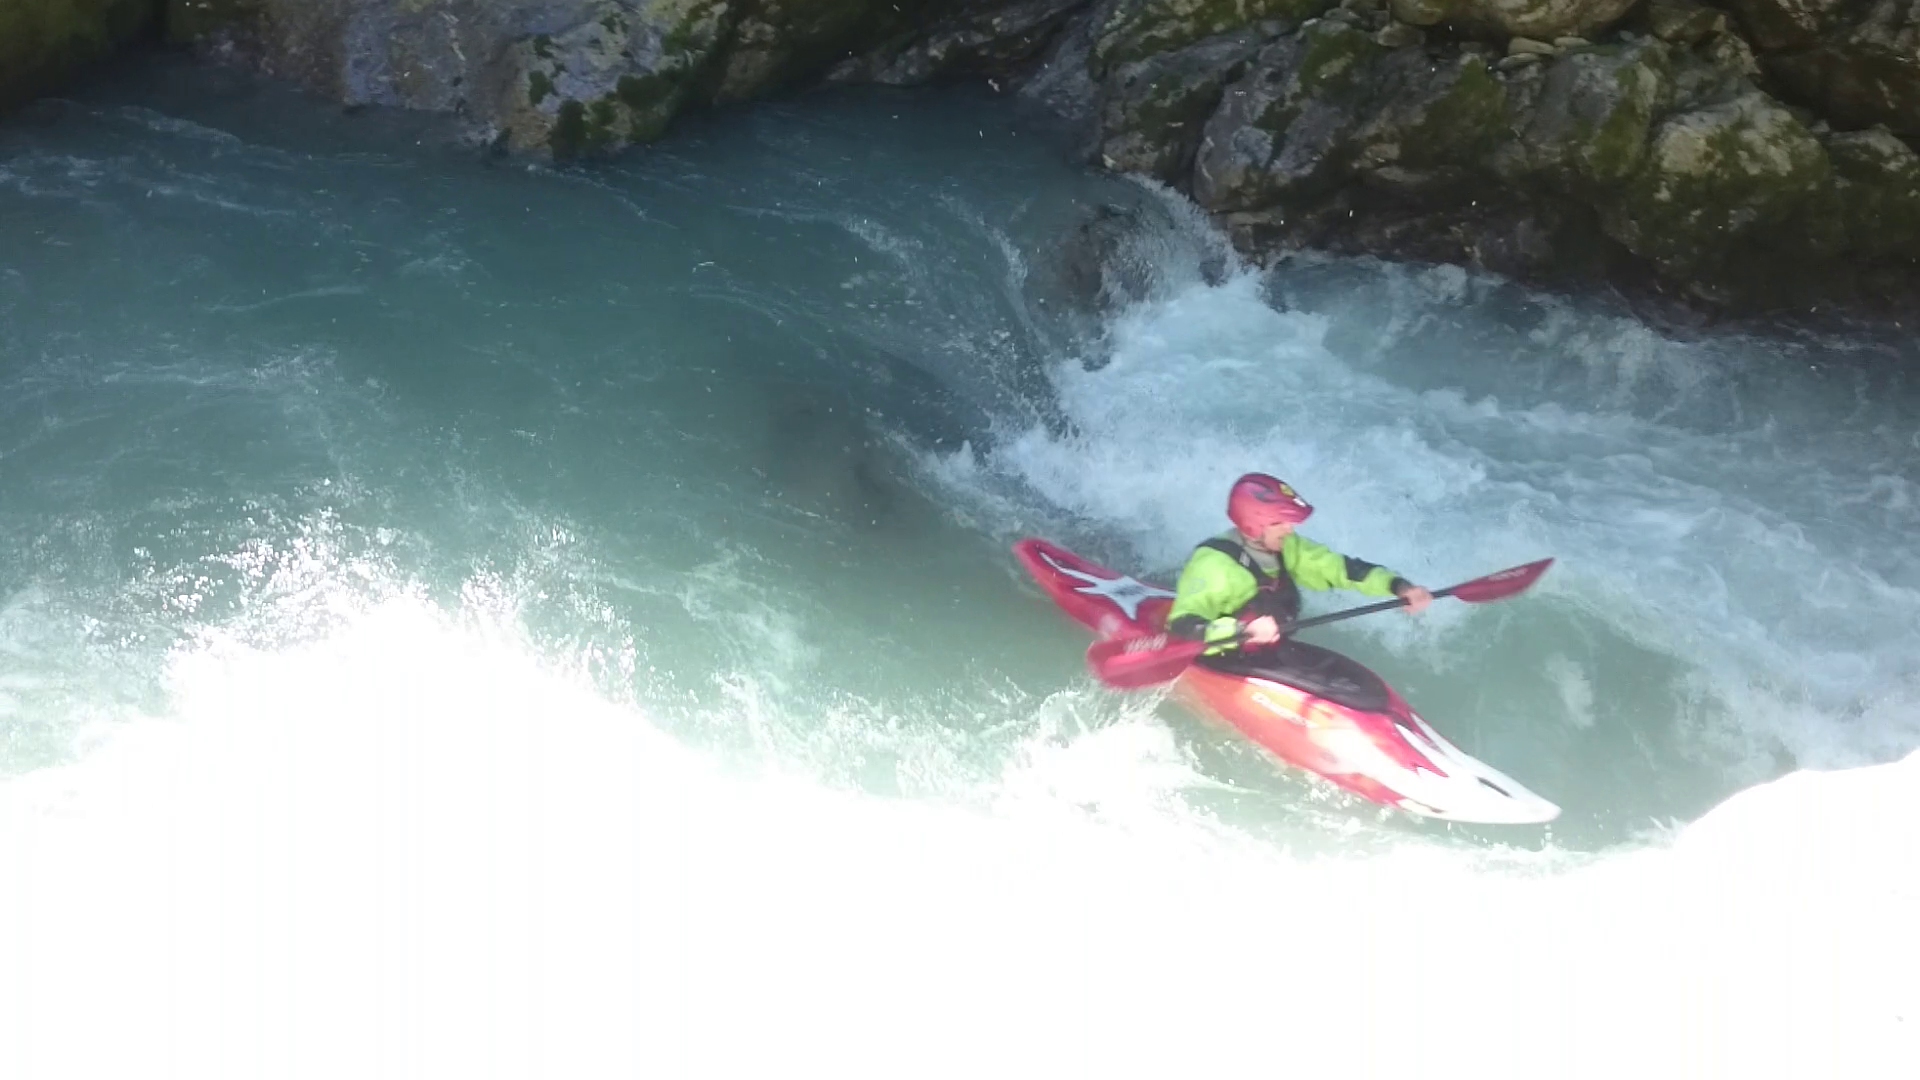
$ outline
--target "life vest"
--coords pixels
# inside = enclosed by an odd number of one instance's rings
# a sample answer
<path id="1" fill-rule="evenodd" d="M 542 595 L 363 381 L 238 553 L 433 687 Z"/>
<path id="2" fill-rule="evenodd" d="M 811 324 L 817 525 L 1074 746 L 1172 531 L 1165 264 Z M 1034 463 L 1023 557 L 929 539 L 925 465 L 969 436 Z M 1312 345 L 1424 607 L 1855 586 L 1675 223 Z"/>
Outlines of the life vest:
<path id="1" fill-rule="evenodd" d="M 1301 592 L 1276 553 L 1278 573 L 1268 573 L 1243 545 L 1228 537 L 1222 536 L 1203 541 L 1198 547 L 1211 549 L 1229 556 L 1255 577 L 1258 589 L 1255 597 L 1232 614 L 1234 618 L 1245 621 L 1264 616 L 1270 616 L 1283 625 L 1298 618 L 1302 605 Z"/>

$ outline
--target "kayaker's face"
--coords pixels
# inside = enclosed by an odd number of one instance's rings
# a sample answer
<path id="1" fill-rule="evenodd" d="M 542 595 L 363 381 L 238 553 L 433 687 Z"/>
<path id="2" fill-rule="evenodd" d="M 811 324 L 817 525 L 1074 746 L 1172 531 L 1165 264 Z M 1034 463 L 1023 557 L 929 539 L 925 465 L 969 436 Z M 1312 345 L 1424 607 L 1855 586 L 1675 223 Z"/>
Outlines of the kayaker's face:
<path id="1" fill-rule="evenodd" d="M 1293 532 L 1295 527 L 1292 523 L 1281 522 L 1266 526 L 1255 539 L 1257 544 L 1267 551 L 1276 552 L 1280 550 L 1287 536 Z"/>

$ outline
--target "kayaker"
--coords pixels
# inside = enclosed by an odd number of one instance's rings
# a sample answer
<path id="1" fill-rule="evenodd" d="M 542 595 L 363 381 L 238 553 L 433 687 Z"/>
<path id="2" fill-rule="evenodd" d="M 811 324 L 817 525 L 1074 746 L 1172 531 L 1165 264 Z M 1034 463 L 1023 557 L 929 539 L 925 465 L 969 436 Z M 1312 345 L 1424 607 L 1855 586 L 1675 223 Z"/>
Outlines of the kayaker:
<path id="1" fill-rule="evenodd" d="M 1167 615 L 1167 630 L 1178 637 L 1220 643 L 1207 651 L 1207 657 L 1220 657 L 1238 647 L 1233 639 L 1242 634 L 1248 651 L 1279 643 L 1282 625 L 1299 617 L 1301 588 L 1320 590 L 1343 588 L 1371 596 L 1405 598 L 1409 614 L 1421 611 L 1433 600 L 1430 591 L 1383 567 L 1338 553 L 1295 532 L 1314 510 L 1291 486 L 1268 474 L 1250 473 L 1238 478 L 1230 490 L 1227 513 L 1235 528 L 1198 545 L 1179 577 L 1176 597 Z"/>

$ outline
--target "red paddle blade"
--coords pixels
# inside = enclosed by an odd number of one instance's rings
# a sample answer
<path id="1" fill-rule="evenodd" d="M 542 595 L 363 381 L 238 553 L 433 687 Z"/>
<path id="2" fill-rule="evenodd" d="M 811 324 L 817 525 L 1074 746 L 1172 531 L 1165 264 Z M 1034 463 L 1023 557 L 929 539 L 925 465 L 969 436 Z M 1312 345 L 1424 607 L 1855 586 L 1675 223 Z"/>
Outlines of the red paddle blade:
<path id="1" fill-rule="evenodd" d="M 1207 642 L 1177 638 L 1162 633 L 1101 640 L 1090 647 L 1086 656 L 1089 666 L 1103 683 L 1118 689 L 1137 689 L 1168 682 L 1179 676 L 1207 647 Z"/>
<path id="2" fill-rule="evenodd" d="M 1468 603 L 1483 603 L 1513 596 L 1531 587 L 1555 561 L 1549 558 L 1508 569 L 1458 585 L 1449 590 L 1450 595 Z"/>

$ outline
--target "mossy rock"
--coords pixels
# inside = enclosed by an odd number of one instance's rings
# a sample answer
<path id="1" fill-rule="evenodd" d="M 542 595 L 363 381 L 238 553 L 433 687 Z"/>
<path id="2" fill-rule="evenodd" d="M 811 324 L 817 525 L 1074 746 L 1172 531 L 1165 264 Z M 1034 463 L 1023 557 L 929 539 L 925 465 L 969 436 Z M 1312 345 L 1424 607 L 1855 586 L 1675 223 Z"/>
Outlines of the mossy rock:
<path id="1" fill-rule="evenodd" d="M 1352 185 L 1429 200 L 1471 200 L 1470 190 L 1483 185 L 1492 152 L 1512 124 L 1507 93 L 1482 56 L 1468 51 L 1434 55 L 1422 49 L 1384 49 L 1366 32 L 1343 22 L 1323 19 L 1263 51 L 1247 75 L 1228 88 L 1220 111 L 1210 120 L 1196 160 L 1193 186 L 1196 199 L 1213 211 L 1240 212 L 1270 209 L 1309 211 L 1320 201 Z"/>
<path id="2" fill-rule="evenodd" d="M 1113 69 L 1102 88 L 1101 155 L 1104 165 L 1113 170 L 1149 175 L 1180 188 L 1186 188 L 1193 159 L 1207 120 L 1219 104 L 1226 85 L 1238 78 L 1258 49 L 1258 37 L 1246 33 L 1224 36 Z"/>
<path id="3" fill-rule="evenodd" d="M 1543 41 L 1569 35 L 1588 36 L 1621 20 L 1639 0 L 1390 0 L 1391 9 L 1398 20 L 1423 27 L 1446 23 L 1467 34 L 1500 41 L 1518 36 Z"/>
<path id="4" fill-rule="evenodd" d="M 1505 179 L 1591 200 L 1626 183 L 1644 163 L 1653 123 L 1674 104 L 1675 84 L 1671 54 L 1667 46 L 1654 40 L 1630 46 L 1614 46 L 1573 52 L 1550 62 L 1513 141 L 1500 152 L 1499 167 Z"/>
<path id="5" fill-rule="evenodd" d="M 1687 47 L 1705 41 L 1716 34 L 1728 32 L 1730 28 L 1728 13 L 1723 10 L 1689 0 L 1649 0 L 1641 9 L 1647 29 L 1658 39 Z"/>
<path id="6" fill-rule="evenodd" d="M 1884 127 L 1834 134 L 1826 143 L 1834 174 L 1834 210 L 1847 248 L 1872 258 L 1920 260 L 1920 154 Z"/>
<path id="7" fill-rule="evenodd" d="M 708 96 L 719 102 L 748 100 L 791 85 L 800 79 L 824 73 L 832 65 L 876 46 L 915 25 L 923 10 L 932 6 L 930 0 L 759 0 L 739 15 Z"/>
<path id="8" fill-rule="evenodd" d="M 660 137 L 680 111 L 698 98 L 701 81 L 711 70 L 733 25 L 730 0 L 659 0 L 643 11 L 605 4 L 597 16 L 554 35 L 538 35 L 515 42 L 503 61 L 508 69 L 502 111 L 507 145 L 520 150 L 545 150 L 561 160 L 597 156 Z"/>
<path id="9" fill-rule="evenodd" d="M 1341 22 L 1319 21 L 1263 49 L 1244 76 L 1226 88 L 1220 108 L 1208 122 L 1194 162 L 1193 195 L 1208 210 L 1238 212 L 1309 200 L 1342 183 L 1353 152 L 1351 137 L 1367 119 L 1373 66 L 1388 51 L 1375 44 L 1367 33 Z"/>
<path id="10" fill-rule="evenodd" d="M 13 104 L 52 87 L 74 68 L 105 56 L 118 45 L 140 34 L 150 25 L 156 9 L 151 0 L 0 0 L 0 107 Z"/>
<path id="11" fill-rule="evenodd" d="M 1769 233 L 1800 215 L 1830 181 L 1831 165 L 1826 151 L 1808 128 L 1785 107 L 1756 90 L 1741 97 L 1668 118 L 1655 131 L 1643 166 L 1602 212 L 1608 235 L 1675 276 L 1714 275 L 1727 268 L 1741 248 L 1770 242 Z"/>
<path id="12" fill-rule="evenodd" d="M 1882 124 L 1901 134 L 1920 135 L 1920 23 L 1908 31 L 1910 43 L 1906 53 L 1852 43 L 1768 56 L 1763 67 L 1796 100 L 1813 106 L 1839 126 L 1860 127 Z M 1920 6 L 1915 7 L 1915 18 L 1920 20 Z"/>
<path id="13" fill-rule="evenodd" d="M 1181 49 L 1215 36 L 1234 32 L 1259 24 L 1269 24 L 1272 31 L 1289 30 L 1335 6 L 1335 0 L 1131 0 L 1117 6 L 1095 40 L 1091 60 L 1096 73 L 1162 53 Z"/>
<path id="14" fill-rule="evenodd" d="M 1427 172 L 1441 169 L 1456 176 L 1476 171 L 1510 125 L 1507 92 L 1480 55 L 1456 53 L 1438 61 L 1415 49 L 1392 52 L 1379 63 L 1371 116 L 1354 137 L 1359 146 L 1354 167 L 1363 172 L 1389 168 Z"/>

